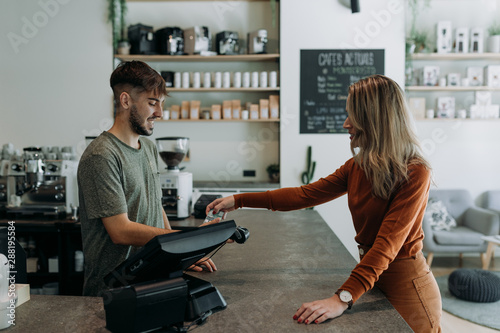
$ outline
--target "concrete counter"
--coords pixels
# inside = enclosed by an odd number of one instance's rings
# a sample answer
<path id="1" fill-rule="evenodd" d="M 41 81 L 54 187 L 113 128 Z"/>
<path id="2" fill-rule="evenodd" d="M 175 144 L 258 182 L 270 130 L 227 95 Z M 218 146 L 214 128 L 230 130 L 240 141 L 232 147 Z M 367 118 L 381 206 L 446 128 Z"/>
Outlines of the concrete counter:
<path id="1" fill-rule="evenodd" d="M 226 309 L 210 316 L 205 324 L 196 328 L 197 332 L 325 332 L 412 332 L 406 323 L 378 290 L 373 290 L 362 296 L 354 306 L 340 317 L 319 325 L 298 324 L 291 318 L 302 303 L 330 297 L 347 278 L 356 262 L 316 211 L 272 212 L 261 210 L 246 209 L 229 213 L 227 219 L 234 219 L 237 225 L 248 228 L 251 234 L 246 244 L 227 244 L 212 257 L 219 270 L 214 273 L 188 273 L 212 283 L 224 297 L 228 305 Z M 7 331 L 34 332 L 105 332 L 105 317 L 101 298 L 87 297 L 45 296 L 35 296 L 29 302 L 20 306 L 16 312 L 16 326 Z M 200 224 L 202 220 L 188 219 L 172 222 L 172 226 L 190 226 Z"/>

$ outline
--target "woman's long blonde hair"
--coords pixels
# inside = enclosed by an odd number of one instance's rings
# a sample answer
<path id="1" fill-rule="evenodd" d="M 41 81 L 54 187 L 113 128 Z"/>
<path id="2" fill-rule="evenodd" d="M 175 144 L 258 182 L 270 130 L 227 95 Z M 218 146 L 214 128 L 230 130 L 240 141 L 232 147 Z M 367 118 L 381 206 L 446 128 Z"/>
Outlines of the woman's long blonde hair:
<path id="1" fill-rule="evenodd" d="M 349 119 L 356 132 L 351 142 L 351 149 L 355 161 L 364 171 L 367 177 L 372 182 L 373 195 L 388 200 L 400 184 L 408 179 L 408 167 L 413 164 L 422 164 L 430 169 L 429 165 L 420 152 L 420 146 L 411 125 L 411 120 L 403 92 L 397 83 L 388 77 L 381 75 L 374 75 L 360 80 L 349 87 L 349 93 L 347 101 L 347 110 Z M 354 148 L 359 148 L 357 154 Z"/>

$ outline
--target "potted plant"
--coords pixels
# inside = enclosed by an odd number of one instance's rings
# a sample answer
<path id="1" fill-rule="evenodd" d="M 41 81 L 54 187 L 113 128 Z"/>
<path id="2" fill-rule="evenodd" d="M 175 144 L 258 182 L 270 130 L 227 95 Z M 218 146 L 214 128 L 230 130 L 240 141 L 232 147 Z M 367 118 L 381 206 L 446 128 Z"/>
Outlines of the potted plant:
<path id="1" fill-rule="evenodd" d="M 428 35 L 426 31 L 418 31 L 416 27 L 416 22 L 420 12 L 430 7 L 430 0 L 409 0 L 408 3 L 411 15 L 411 24 L 409 34 L 406 40 L 406 52 L 411 54 L 412 53 L 424 52 L 428 51 Z"/>
<path id="2" fill-rule="evenodd" d="M 418 31 L 416 27 L 416 22 L 420 12 L 430 7 L 430 0 L 408 0 L 408 6 L 411 17 L 410 24 L 410 29 L 406 41 L 406 45 L 405 78 L 405 85 L 413 85 L 414 81 L 412 57 L 413 53 L 426 52 L 430 52 L 428 45 L 428 35 L 426 31 Z"/>
<path id="3" fill-rule="evenodd" d="M 130 54 L 130 44 L 127 37 L 126 25 L 125 21 L 125 17 L 127 10 L 127 5 L 126 0 L 108 0 L 108 22 L 112 23 L 113 39 L 113 47 L 115 51 L 119 54 Z"/>
<path id="4" fill-rule="evenodd" d="M 280 168 L 279 164 L 270 164 L 266 169 L 267 172 L 270 180 L 272 182 L 279 182 L 280 176 Z"/>
<path id="5" fill-rule="evenodd" d="M 488 48 L 489 52 L 498 53 L 500 52 L 500 24 L 495 21 L 488 29 L 489 34 L 488 41 Z"/>

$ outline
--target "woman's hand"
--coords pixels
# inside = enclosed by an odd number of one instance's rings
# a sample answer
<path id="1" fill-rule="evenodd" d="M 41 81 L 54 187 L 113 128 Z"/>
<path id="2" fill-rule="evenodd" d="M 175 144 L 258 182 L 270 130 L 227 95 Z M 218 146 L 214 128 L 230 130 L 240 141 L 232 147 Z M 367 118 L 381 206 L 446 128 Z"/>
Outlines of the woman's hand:
<path id="1" fill-rule="evenodd" d="M 219 211 L 223 211 L 226 213 L 235 210 L 235 201 L 234 196 L 227 196 L 229 197 L 219 198 L 210 203 L 206 208 L 206 214 L 208 214 L 210 210 L 214 209 L 214 213 L 218 213 Z M 225 216 L 227 214 L 224 214 L 224 218 Z"/>
<path id="2" fill-rule="evenodd" d="M 213 272 L 217 270 L 217 269 L 214 263 L 211 259 L 204 257 L 194 264 L 187 269 L 193 271 L 197 272 L 206 271 Z"/>
<path id="3" fill-rule="evenodd" d="M 338 296 L 336 295 L 329 298 L 308 303 L 304 303 L 297 311 L 293 317 L 298 323 L 302 323 L 309 324 L 314 323 L 318 324 L 330 319 L 340 316 L 347 309 L 348 305 L 340 300 Z"/>

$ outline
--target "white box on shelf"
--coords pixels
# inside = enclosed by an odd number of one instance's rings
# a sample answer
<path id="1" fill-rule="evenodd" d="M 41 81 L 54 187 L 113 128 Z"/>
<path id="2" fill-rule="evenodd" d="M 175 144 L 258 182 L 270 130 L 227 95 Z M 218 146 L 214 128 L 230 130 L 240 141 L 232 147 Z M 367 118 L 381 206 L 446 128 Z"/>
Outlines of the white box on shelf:
<path id="1" fill-rule="evenodd" d="M 463 28 L 458 28 L 456 29 L 455 46 L 455 52 L 458 53 L 468 53 L 469 45 L 469 29 L 467 28 L 461 27 Z"/>
<path id="2" fill-rule="evenodd" d="M 409 102 L 408 103 L 410 111 L 416 119 L 421 119 L 425 118 L 426 112 L 425 106 L 426 102 L 426 98 L 419 98 L 413 97 L 415 98 L 409 98 Z"/>
<path id="3" fill-rule="evenodd" d="M 450 53 L 452 49 L 452 26 L 451 21 L 439 21 L 437 24 L 437 53 Z"/>
<path id="4" fill-rule="evenodd" d="M 437 100 L 437 118 L 454 118 L 455 116 L 455 98 L 453 97 L 438 97 Z"/>
<path id="5" fill-rule="evenodd" d="M 439 66 L 424 66 L 422 70 L 422 85 L 427 86 L 436 86 L 438 83 L 440 69 Z"/>
<path id="6" fill-rule="evenodd" d="M 486 86 L 491 87 L 500 87 L 500 65 L 486 65 L 484 69 L 484 82 Z"/>
<path id="7" fill-rule="evenodd" d="M 484 36 L 483 29 L 480 27 L 475 27 L 471 29 L 470 36 L 470 52 L 473 53 L 483 53 L 484 47 Z"/>
<path id="8" fill-rule="evenodd" d="M 461 77 L 460 73 L 449 73 L 447 76 L 448 87 L 449 86 L 458 86 L 460 85 L 460 81 Z"/>
<path id="9" fill-rule="evenodd" d="M 473 66 L 469 66 L 471 67 L 467 67 L 467 76 L 469 83 L 470 86 L 482 86 L 483 84 L 483 70 L 481 67 Z"/>
<path id="10" fill-rule="evenodd" d="M 489 91 L 476 91 L 475 94 L 475 105 L 480 105 L 482 106 L 491 105 L 492 101 L 492 93 Z"/>
<path id="11" fill-rule="evenodd" d="M 475 105 L 475 104 L 470 106 L 470 118 L 473 119 L 477 119 L 484 118 L 485 116 L 486 107 L 482 105 Z"/>
<path id="12" fill-rule="evenodd" d="M 486 117 L 489 118 L 499 118 L 500 114 L 500 105 L 496 104 L 486 105 Z"/>

